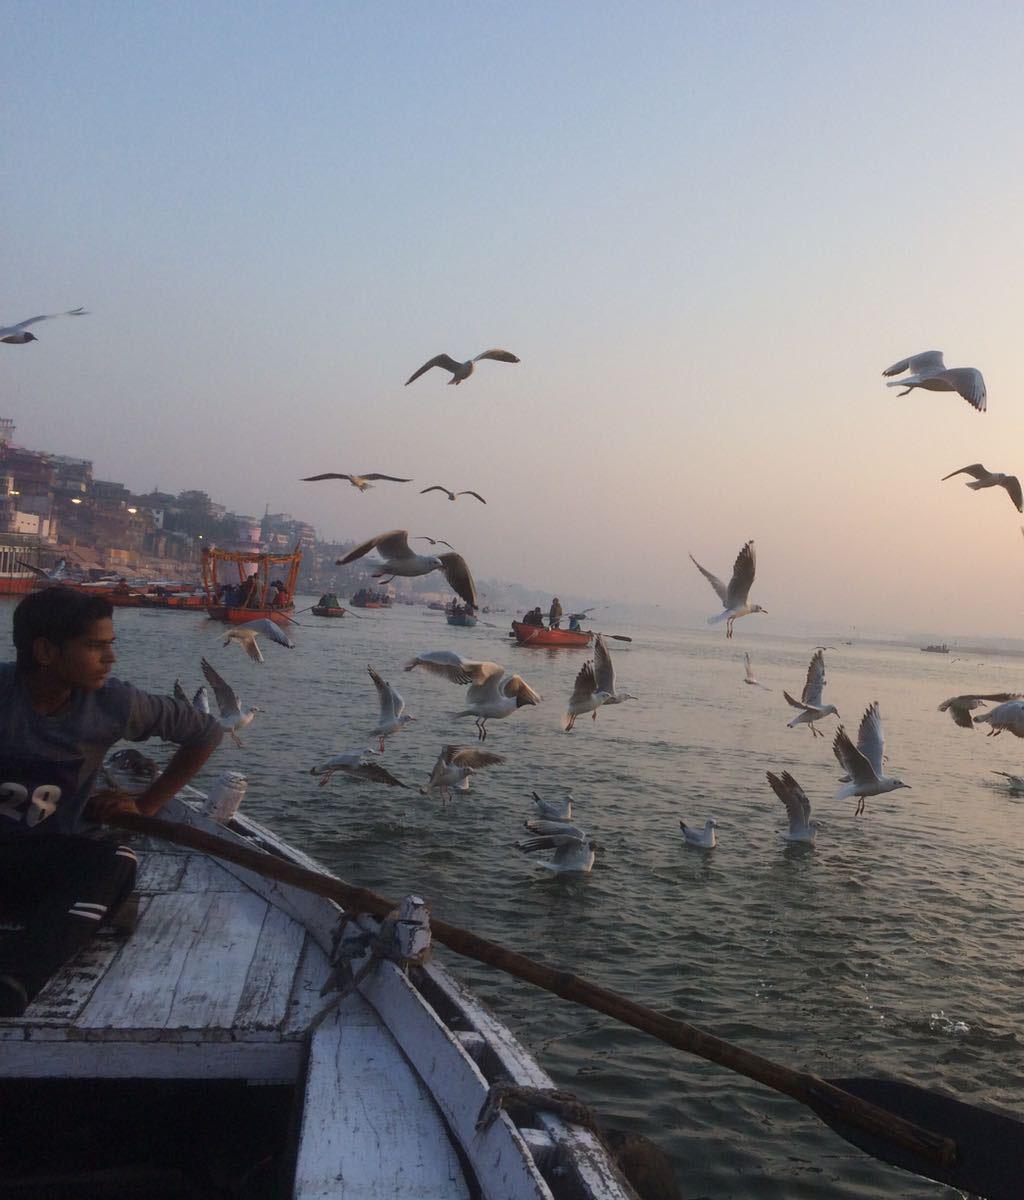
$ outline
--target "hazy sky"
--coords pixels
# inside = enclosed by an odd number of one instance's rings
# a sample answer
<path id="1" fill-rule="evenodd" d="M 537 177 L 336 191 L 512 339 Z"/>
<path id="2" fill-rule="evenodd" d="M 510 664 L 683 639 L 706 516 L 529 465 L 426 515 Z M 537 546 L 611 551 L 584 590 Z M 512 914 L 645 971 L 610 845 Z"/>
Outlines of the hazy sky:
<path id="1" fill-rule="evenodd" d="M 92 315 L 38 327 L 39 343 L 0 349 L 0 414 L 14 417 L 21 444 L 92 458 L 97 474 L 139 490 L 201 488 L 240 512 L 291 511 L 328 536 L 359 538 L 397 526 L 447 539 L 465 553 L 475 572 L 599 599 L 643 599 L 710 613 L 718 606 L 686 552 L 725 577 L 742 542 L 755 537 L 760 561 L 753 597 L 786 624 L 819 619 L 843 627 L 1020 633 L 1024 547 L 1017 516 L 1003 491 L 972 492 L 940 476 L 976 460 L 1003 472 L 1024 471 L 1024 368 L 1020 359 L 1024 9 L 1016 3 L 647 3 L 88 3 L 5 3 L 0 59 L 4 98 L 2 323 L 83 303 Z M 917 392 L 898 400 L 879 374 L 893 360 L 930 348 L 986 373 L 990 412 L 980 416 L 956 396 Z M 517 352 L 521 365 L 486 363 L 458 389 L 436 370 L 405 389 L 407 375 L 440 350 L 464 359 L 494 345 Z M 297 482 L 322 470 L 379 471 L 416 478 L 360 495 L 346 485 Z M 489 506 L 416 494 L 431 483 L 482 491 Z"/>

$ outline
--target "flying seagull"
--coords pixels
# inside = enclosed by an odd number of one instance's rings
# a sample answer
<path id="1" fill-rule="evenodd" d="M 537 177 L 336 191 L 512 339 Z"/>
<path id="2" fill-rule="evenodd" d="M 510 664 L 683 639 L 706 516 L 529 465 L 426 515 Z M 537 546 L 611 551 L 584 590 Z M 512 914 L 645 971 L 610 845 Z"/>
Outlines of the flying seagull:
<path id="1" fill-rule="evenodd" d="M 927 351 L 899 361 L 883 371 L 883 376 L 889 377 L 911 372 L 901 379 L 887 383 L 888 387 L 905 387 L 898 395 L 903 396 L 915 387 L 928 390 L 956 392 L 979 412 L 985 412 L 987 395 L 983 375 L 974 367 L 946 368 L 941 351 Z"/>
<path id="2" fill-rule="evenodd" d="M 420 494 L 426 494 L 433 491 L 439 491 L 445 493 L 450 501 L 454 502 L 457 496 L 464 495 L 470 495 L 477 499 L 483 504 L 487 503 L 485 499 L 475 491 L 467 490 L 455 492 L 441 485 L 435 485 L 421 490 Z"/>
<path id="3" fill-rule="evenodd" d="M 462 556 L 453 552 L 436 556 L 415 554 L 409 547 L 407 530 L 393 530 L 378 535 L 359 545 L 342 558 L 336 560 L 336 565 L 346 565 L 364 556 L 375 548 L 382 557 L 380 569 L 373 572 L 373 578 L 389 577 L 386 582 L 395 577 L 417 577 L 439 569 L 456 593 L 472 608 L 479 608 L 475 585 L 468 567 Z"/>
<path id="4" fill-rule="evenodd" d="M 781 834 L 784 841 L 814 843 L 818 823 L 810 819 L 811 809 L 810 802 L 802 788 L 789 772 L 783 772 L 781 778 L 768 771 L 766 775 L 771 786 L 786 809 L 789 820 L 788 832 Z"/>
<path id="5" fill-rule="evenodd" d="M 173 690 L 174 698 L 191 705 L 195 710 L 205 714 L 210 714 L 210 707 L 207 692 L 205 686 L 200 686 L 190 701 L 182 686 L 180 680 L 176 678 Z"/>
<path id="6" fill-rule="evenodd" d="M 795 700 L 785 689 L 782 694 L 790 705 L 801 710 L 787 725 L 790 729 L 801 723 L 807 724 L 813 735 L 825 737 L 815 727 L 813 723 L 831 714 L 839 716 L 837 708 L 832 705 L 822 705 L 822 695 L 825 684 L 825 670 L 822 650 L 817 650 L 811 659 L 808 668 L 806 680 L 800 701 Z"/>
<path id="7" fill-rule="evenodd" d="M 437 539 L 433 538 L 428 535 L 416 535 L 413 540 L 426 540 L 432 545 L 440 544 L 446 546 L 450 549 L 454 549 L 450 543 L 442 539 Z"/>
<path id="8" fill-rule="evenodd" d="M 833 745 L 834 754 L 846 772 L 845 785 L 837 791 L 835 798 L 838 802 L 852 796 L 859 797 L 855 815 L 863 814 L 866 797 L 884 794 L 896 789 L 911 787 L 897 778 L 887 777 L 883 769 L 884 737 L 878 703 L 874 701 L 865 711 L 859 727 L 857 745 L 852 744 L 842 725 L 837 729 Z"/>
<path id="9" fill-rule="evenodd" d="M 531 853 L 541 850 L 552 849 L 556 852 L 550 860 L 536 860 L 538 864 L 550 870 L 560 872 L 589 873 L 593 866 L 598 845 L 592 838 L 577 830 L 573 832 L 563 832 L 525 839 L 516 843 L 516 848 L 525 853 Z"/>
<path id="10" fill-rule="evenodd" d="M 52 568 L 46 569 L 20 560 L 16 560 L 18 566 L 31 572 L 41 579 L 55 582 L 63 579 L 66 573 L 67 563 L 66 558 L 60 558 Z"/>
<path id="11" fill-rule="evenodd" d="M 379 739 L 379 749 L 383 753 L 385 738 L 403 730 L 406 724 L 417 719 L 404 713 L 405 705 L 404 698 L 369 665 L 368 671 L 378 693 L 380 711 L 377 725 L 371 730 L 371 734 Z"/>
<path id="12" fill-rule="evenodd" d="M 570 697 L 566 714 L 562 722 L 562 726 L 566 733 L 572 731 L 577 717 L 590 712 L 596 721 L 597 711 L 610 697 L 608 693 L 599 689 L 593 664 L 587 661 L 579 671 Z"/>
<path id="13" fill-rule="evenodd" d="M 62 313 L 40 315 L 24 320 L 17 324 L 6 327 L 0 327 L 0 342 L 11 344 L 24 344 L 38 339 L 31 333 L 27 331 L 27 327 L 43 320 L 52 319 L 62 316 L 75 316 L 88 315 L 82 306 Z"/>
<path id="14" fill-rule="evenodd" d="M 380 765 L 366 760 L 366 755 L 378 753 L 368 748 L 363 750 L 350 751 L 330 757 L 324 762 L 310 769 L 310 775 L 320 776 L 320 787 L 325 786 L 330 780 L 334 773 L 340 772 L 349 778 L 384 784 L 388 786 L 405 788 L 407 786 Z"/>
<path id="15" fill-rule="evenodd" d="M 476 749 L 462 749 L 452 744 L 443 748 L 434 766 L 427 786 L 419 788 L 422 795 L 427 795 L 433 790 L 439 790 L 443 805 L 451 798 L 452 787 L 464 792 L 469 790 L 469 776 L 481 768 L 504 762 L 504 757 L 498 754 Z"/>
<path id="16" fill-rule="evenodd" d="M 254 718 L 255 714 L 264 710 L 256 706 L 250 707 L 240 703 L 235 692 L 207 661 L 204 657 L 201 661 L 201 667 L 204 675 L 211 686 L 220 712 L 219 723 L 230 735 L 236 744 L 241 747 L 238 731 L 247 727 Z"/>
<path id="17" fill-rule="evenodd" d="M 717 824 L 713 818 L 709 818 L 702 829 L 697 829 L 680 820 L 679 824 L 683 833 L 685 845 L 708 849 L 716 848 L 717 838 L 716 834 Z"/>
<path id="18" fill-rule="evenodd" d="M 748 603 L 748 595 L 754 580 L 756 565 L 754 543 L 752 539 L 746 543 L 738 554 L 734 565 L 732 577 L 728 586 L 698 563 L 691 553 L 691 560 L 712 586 L 722 603 L 725 611 L 707 619 L 707 624 L 716 624 L 724 620 L 727 622 L 727 638 L 733 637 L 733 621 L 746 615 L 766 611 L 760 605 Z"/>
<path id="19" fill-rule="evenodd" d="M 232 640 L 242 645 L 250 658 L 257 662 L 263 663 L 264 658 L 257 640 L 261 635 L 287 648 L 294 649 L 294 644 L 276 622 L 266 618 L 262 618 L 234 626 L 226 632 L 224 646 L 228 646 Z"/>
<path id="20" fill-rule="evenodd" d="M 446 354 L 439 354 L 427 362 L 412 374 L 406 382 L 406 387 L 432 367 L 440 367 L 452 373 L 452 377 L 447 383 L 457 385 L 474 373 L 474 363 L 487 359 L 510 363 L 519 363 L 520 359 L 510 352 L 500 349 L 490 349 L 465 362 L 458 362 Z"/>
<path id="21" fill-rule="evenodd" d="M 411 479 L 390 476 L 379 473 L 367 473 L 360 475 L 328 472 L 308 477 L 303 477 L 301 481 L 318 481 L 330 479 L 337 479 L 348 480 L 352 486 L 363 492 L 374 485 L 370 481 L 378 481 L 411 482 Z"/>
<path id="22" fill-rule="evenodd" d="M 975 723 L 988 723 L 992 726 L 988 736 L 995 736 L 1004 731 L 1009 731 L 1019 738 L 1024 738 L 1024 700 L 1012 700 L 998 705 L 987 713 L 974 718 Z"/>
<path id="23" fill-rule="evenodd" d="M 942 478 L 941 482 L 960 474 L 967 474 L 973 476 L 973 481 L 965 483 L 972 491 L 996 486 L 1003 486 L 1018 512 L 1024 512 L 1024 498 L 1018 477 L 995 472 L 989 472 L 980 462 L 960 469 Z"/>
<path id="24" fill-rule="evenodd" d="M 1001 704 L 1021 698 L 1020 694 L 1000 693 L 998 694 L 967 694 L 951 697 L 940 704 L 937 710 L 941 712 L 949 711 L 951 717 L 958 726 L 969 729 L 974 729 L 970 711 L 981 706 L 988 702 Z"/>
<path id="25" fill-rule="evenodd" d="M 468 660 L 451 651 L 435 651 L 417 655 L 405 664 L 404 669 L 409 672 L 419 666 L 456 684 L 467 684 L 466 707 L 454 716 L 474 716 L 480 740 L 486 740 L 486 721 L 506 718 L 524 705 L 535 705 L 543 698 L 520 677 L 498 663 Z"/>
<path id="26" fill-rule="evenodd" d="M 744 656 L 745 668 L 745 677 L 744 682 L 747 684 L 757 686 L 767 690 L 772 690 L 758 681 L 754 676 L 749 653 L 745 652 Z"/>

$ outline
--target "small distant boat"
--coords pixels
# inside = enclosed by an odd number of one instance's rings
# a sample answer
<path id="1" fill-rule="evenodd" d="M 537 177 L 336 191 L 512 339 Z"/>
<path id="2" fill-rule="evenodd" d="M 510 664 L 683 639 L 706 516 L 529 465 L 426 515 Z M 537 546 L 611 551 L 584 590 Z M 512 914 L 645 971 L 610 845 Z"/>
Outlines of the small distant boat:
<path id="1" fill-rule="evenodd" d="M 311 608 L 312 615 L 323 617 L 332 617 L 336 618 L 343 617 L 347 611 L 344 607 L 324 606 L 316 605 Z"/>
<path id="2" fill-rule="evenodd" d="M 934 644 L 921 647 L 922 652 L 926 652 L 948 654 L 950 651 L 948 645 L 943 643 L 939 644 Z"/>
<path id="3" fill-rule="evenodd" d="M 512 633 L 518 644 L 526 646 L 561 647 L 583 648 L 589 646 L 594 636 L 590 631 L 573 631 L 532 625 L 517 621 L 512 621 Z"/>
<path id="4" fill-rule="evenodd" d="M 475 614 L 471 610 L 460 608 L 451 608 L 446 611 L 446 616 L 447 624 L 451 626 L 466 627 L 471 628 L 476 626 L 478 620 Z"/>
<path id="5" fill-rule="evenodd" d="M 385 592 L 362 588 L 357 591 L 351 598 L 350 602 L 354 607 L 369 608 L 390 608 L 393 602 L 391 596 Z"/>

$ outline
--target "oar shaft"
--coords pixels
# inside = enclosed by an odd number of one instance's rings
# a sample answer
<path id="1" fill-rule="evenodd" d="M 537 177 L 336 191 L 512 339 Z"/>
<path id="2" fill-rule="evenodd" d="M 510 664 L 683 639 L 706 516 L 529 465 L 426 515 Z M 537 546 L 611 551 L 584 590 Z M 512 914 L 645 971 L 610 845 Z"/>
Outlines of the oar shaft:
<path id="1" fill-rule="evenodd" d="M 731 1069 L 809 1106 L 828 1107 L 839 1117 L 945 1166 L 956 1159 L 955 1144 L 836 1087 L 814 1075 L 785 1067 L 709 1034 L 685 1022 L 670 1018 L 576 975 L 541 964 L 503 946 L 431 916 L 432 936 L 450 949 L 651 1034 L 670 1045 Z M 109 824 L 135 832 L 144 833 L 221 857 L 266 877 L 270 877 L 336 901 L 351 909 L 383 918 L 395 908 L 397 903 L 373 892 L 186 825 L 135 814 L 120 813 L 106 818 Z"/>

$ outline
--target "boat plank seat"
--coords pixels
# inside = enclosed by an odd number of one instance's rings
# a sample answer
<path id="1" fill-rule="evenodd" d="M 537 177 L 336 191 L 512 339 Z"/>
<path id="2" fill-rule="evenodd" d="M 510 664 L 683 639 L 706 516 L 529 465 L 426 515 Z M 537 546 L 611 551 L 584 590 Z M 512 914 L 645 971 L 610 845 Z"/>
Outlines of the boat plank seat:
<path id="1" fill-rule="evenodd" d="M 312 1200 L 468 1200 L 471 1194 L 444 1124 L 424 1084 L 410 1068 L 401 1050 L 361 997 L 352 995 L 313 1032 L 311 1043 L 294 1194 Z"/>

